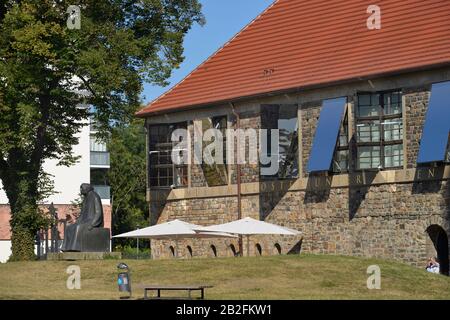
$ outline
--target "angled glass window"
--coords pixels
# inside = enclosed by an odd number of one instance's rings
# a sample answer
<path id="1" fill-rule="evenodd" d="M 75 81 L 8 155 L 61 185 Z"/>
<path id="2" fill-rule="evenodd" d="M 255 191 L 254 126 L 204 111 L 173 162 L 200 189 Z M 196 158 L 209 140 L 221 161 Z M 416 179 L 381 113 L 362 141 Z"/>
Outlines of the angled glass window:
<path id="1" fill-rule="evenodd" d="M 422 164 L 422 163 L 439 162 L 444 161 L 446 156 L 450 126 L 450 81 L 446 82 L 438 83 L 432 85 L 431 96 L 426 116 L 425 124 L 423 130 L 418 156 L 417 163 Z"/>
<path id="2" fill-rule="evenodd" d="M 220 116 L 211 118 L 207 118 L 202 120 L 202 129 L 204 134 L 206 130 L 210 129 L 214 129 L 218 130 L 222 134 L 223 150 L 223 163 L 216 163 L 209 165 L 203 162 L 201 166 L 206 181 L 209 186 L 215 186 L 226 185 L 228 182 L 228 174 L 226 162 L 226 140 L 227 118 L 226 114 L 225 116 Z M 203 142 L 203 149 L 204 151 L 206 146 L 215 142 L 211 141 Z M 218 139 L 219 137 L 215 135 L 214 139 Z M 211 156 L 215 157 L 215 154 L 211 154 Z"/>
<path id="3" fill-rule="evenodd" d="M 321 111 L 319 120 L 315 134 L 307 169 L 309 173 L 313 172 L 328 171 L 331 169 L 333 157 L 339 136 L 339 130 L 341 126 L 347 101 L 347 97 L 343 97 L 334 99 L 324 100 Z"/>
<path id="4" fill-rule="evenodd" d="M 264 179 L 276 178 L 279 179 L 286 179 L 298 177 L 298 105 L 261 105 L 261 129 L 267 129 L 268 138 L 267 142 L 268 156 L 270 156 L 271 148 L 271 129 L 279 129 L 279 155 L 278 153 L 279 168 L 278 173 L 272 176 L 262 175 L 260 176 Z"/>
<path id="5" fill-rule="evenodd" d="M 336 148 L 336 151 L 334 155 L 333 164 L 333 173 L 340 173 L 347 172 L 349 168 L 349 152 L 348 119 L 348 115 L 346 114 L 343 122 L 340 129 L 338 141 Z"/>

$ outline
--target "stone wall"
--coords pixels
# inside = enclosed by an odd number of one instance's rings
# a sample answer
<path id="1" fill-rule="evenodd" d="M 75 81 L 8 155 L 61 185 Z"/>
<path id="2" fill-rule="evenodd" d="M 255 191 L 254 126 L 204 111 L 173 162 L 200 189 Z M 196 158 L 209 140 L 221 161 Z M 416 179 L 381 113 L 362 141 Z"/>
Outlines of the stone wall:
<path id="1" fill-rule="evenodd" d="M 301 135 L 302 139 L 301 143 L 302 145 L 300 149 L 303 166 L 302 170 L 304 178 L 307 175 L 307 170 L 306 170 L 313 140 L 314 139 L 314 135 L 320 114 L 321 106 L 321 100 L 316 102 L 302 104 L 301 109 Z"/>
<path id="2" fill-rule="evenodd" d="M 322 100 L 312 99 L 299 103 L 301 136 L 300 156 L 303 166 L 302 175 L 298 180 L 286 181 L 285 187 L 266 191 L 259 179 L 259 170 L 257 166 L 244 165 L 242 171 L 242 183 L 259 183 L 259 192 L 244 194 L 242 200 L 243 217 L 248 216 L 300 230 L 303 235 L 296 237 L 266 236 L 262 237 L 255 236 L 250 238 L 250 255 L 258 254 L 257 245 L 261 248 L 262 255 L 306 252 L 376 257 L 400 260 L 416 266 L 423 267 L 433 247 L 426 229 L 432 225 L 440 225 L 449 235 L 450 197 L 450 182 L 448 177 L 433 177 L 434 181 L 422 181 L 418 176 L 410 181 L 393 180 L 386 183 L 374 182 L 376 173 L 366 173 L 363 184 L 357 185 L 351 183 L 338 187 L 316 187 L 305 172 L 320 112 Z M 225 223 L 237 219 L 237 198 L 235 194 L 224 195 L 216 197 L 189 196 L 184 199 L 173 199 L 157 203 L 151 203 L 151 220 L 159 223 L 178 218 L 194 223 L 205 225 Z M 415 168 L 421 134 L 430 95 L 430 86 L 403 88 L 405 118 L 404 141 L 406 147 L 405 168 Z M 182 257 L 190 257 L 189 245 L 193 257 L 213 255 L 212 245 L 219 257 L 232 255 L 231 245 L 238 249 L 237 239 L 205 239 L 201 240 L 183 240 L 178 243 L 178 254 Z M 175 247 L 175 241 L 153 241 L 152 246 L 154 258 L 173 256 L 170 246 Z M 258 113 L 242 114 L 241 128 L 260 128 L 260 118 Z M 305 188 L 289 188 L 301 178 L 308 181 Z M 232 170 L 231 184 L 236 184 L 235 166 L 230 166 Z M 192 186 L 206 186 L 196 176 Z M 349 94 L 349 102 L 354 111 L 354 95 Z M 354 114 L 349 114 L 349 123 L 354 125 Z M 257 103 L 275 103 L 273 98 Z M 397 178 L 396 170 L 390 173 Z M 244 252 L 246 252 L 246 242 L 244 238 Z M 350 174 L 355 170 L 351 165 Z"/>
<path id="3" fill-rule="evenodd" d="M 245 144 L 240 144 L 240 153 L 241 157 L 245 156 L 246 163 L 241 165 L 241 183 L 255 182 L 259 181 L 259 166 L 255 164 L 248 163 L 249 156 L 249 152 L 250 148 L 253 150 L 257 150 L 257 145 L 255 145 L 253 141 L 249 141 L 249 139 L 246 139 Z M 240 130 L 253 129 L 257 130 L 261 127 L 260 113 L 258 112 L 247 112 L 240 115 Z M 231 183 L 234 184 L 236 183 L 236 165 L 230 165 L 231 171 Z M 236 129 L 236 124 L 233 122 L 232 129 Z M 237 163 L 236 153 L 234 163 Z M 257 141 L 259 141 L 259 136 L 257 136 Z"/>
<path id="4" fill-rule="evenodd" d="M 414 168 L 416 163 L 419 147 L 419 143 L 422 133 L 423 125 L 425 121 L 426 112 L 429 100 L 430 94 L 429 88 L 416 88 L 403 91 L 405 104 L 404 109 L 406 112 L 406 127 L 404 133 L 406 140 L 407 153 L 406 154 L 407 168 Z"/>

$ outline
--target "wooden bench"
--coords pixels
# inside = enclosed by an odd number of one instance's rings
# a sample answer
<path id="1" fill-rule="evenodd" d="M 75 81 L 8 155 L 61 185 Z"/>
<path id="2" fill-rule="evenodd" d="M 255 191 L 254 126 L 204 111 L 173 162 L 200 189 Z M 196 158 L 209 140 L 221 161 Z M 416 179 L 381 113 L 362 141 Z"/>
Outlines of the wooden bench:
<path id="1" fill-rule="evenodd" d="M 206 288 L 210 288 L 213 286 L 207 285 L 140 285 L 144 290 L 144 298 L 145 300 L 149 299 L 148 295 L 148 291 L 156 291 L 156 297 L 150 297 L 153 299 L 165 299 L 161 295 L 161 291 L 188 291 L 188 299 L 193 299 L 191 293 L 193 291 L 200 291 L 200 300 L 205 298 L 204 292 Z"/>

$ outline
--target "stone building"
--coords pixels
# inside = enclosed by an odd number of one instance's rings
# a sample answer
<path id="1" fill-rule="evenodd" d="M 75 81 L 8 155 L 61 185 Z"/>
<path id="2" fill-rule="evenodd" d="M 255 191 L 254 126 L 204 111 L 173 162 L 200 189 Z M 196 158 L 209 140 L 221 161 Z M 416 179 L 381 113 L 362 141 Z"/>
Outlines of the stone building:
<path id="1" fill-rule="evenodd" d="M 376 13 L 367 10 L 372 1 L 335 1 L 329 5 L 300 1 L 278 0 L 180 83 L 136 114 L 146 119 L 148 158 L 148 198 L 152 225 L 177 218 L 203 225 L 223 223 L 238 219 L 237 164 L 229 159 L 223 164 L 209 165 L 192 163 L 183 165 L 174 164 L 169 157 L 174 146 L 170 135 L 176 128 L 186 128 L 192 159 L 195 133 L 213 127 L 219 129 L 279 129 L 278 173 L 270 175 L 262 175 L 263 164 L 240 164 L 240 188 L 242 217 L 248 216 L 300 230 L 303 234 L 298 237 L 265 236 L 252 238 L 251 253 L 266 255 L 304 252 L 378 257 L 399 260 L 422 267 L 429 256 L 440 258 L 443 273 L 448 272 L 449 248 L 448 242 L 450 205 L 450 157 L 448 143 L 450 124 L 450 2 L 413 0 L 404 6 L 395 1 L 382 1 L 379 7 L 382 28 L 371 28 L 370 23 Z M 234 238 L 180 241 L 179 255 L 186 257 L 199 256 L 234 256 L 240 247 Z M 154 257 L 173 257 L 175 243 L 168 241 L 151 241 Z M 248 139 L 249 143 L 241 143 L 236 150 L 248 157 L 255 140 Z M 256 148 L 262 149 L 259 135 Z"/>

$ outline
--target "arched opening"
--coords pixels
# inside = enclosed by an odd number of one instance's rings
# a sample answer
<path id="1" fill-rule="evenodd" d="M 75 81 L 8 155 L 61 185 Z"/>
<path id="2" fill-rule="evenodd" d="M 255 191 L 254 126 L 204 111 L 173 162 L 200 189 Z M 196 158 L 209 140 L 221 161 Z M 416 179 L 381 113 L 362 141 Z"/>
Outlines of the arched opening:
<path id="1" fill-rule="evenodd" d="M 170 246 L 169 249 L 170 249 L 170 253 L 171 257 L 175 257 L 175 248 L 172 246 Z"/>
<path id="2" fill-rule="evenodd" d="M 434 250 L 435 256 L 438 260 L 440 267 L 440 273 L 445 275 L 449 275 L 449 259 L 448 242 L 448 238 L 447 234 L 443 228 L 438 225 L 431 225 L 426 230 L 431 240 Z M 428 254 L 430 255 L 430 250 L 428 250 Z"/>
<path id="3" fill-rule="evenodd" d="M 261 256 L 262 254 L 262 248 L 260 244 L 258 242 L 255 246 L 256 250 L 256 255 L 257 255 Z"/>
<path id="4" fill-rule="evenodd" d="M 187 247 L 188 255 L 189 258 L 192 258 L 193 254 L 192 247 L 188 245 Z"/>
<path id="5" fill-rule="evenodd" d="M 282 251 L 281 247 L 279 243 L 275 243 L 274 247 L 275 249 L 275 254 L 281 255 Z"/>
<path id="6" fill-rule="evenodd" d="M 211 253 L 212 257 L 217 257 L 217 250 L 215 246 L 213 245 L 210 246 L 211 250 Z"/>
<path id="7" fill-rule="evenodd" d="M 235 246 L 232 244 L 231 243 L 229 247 L 231 252 L 234 257 L 238 256 L 237 255 L 237 252 Z"/>

